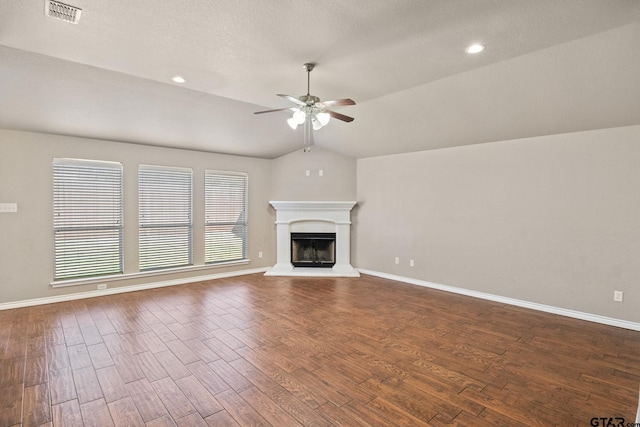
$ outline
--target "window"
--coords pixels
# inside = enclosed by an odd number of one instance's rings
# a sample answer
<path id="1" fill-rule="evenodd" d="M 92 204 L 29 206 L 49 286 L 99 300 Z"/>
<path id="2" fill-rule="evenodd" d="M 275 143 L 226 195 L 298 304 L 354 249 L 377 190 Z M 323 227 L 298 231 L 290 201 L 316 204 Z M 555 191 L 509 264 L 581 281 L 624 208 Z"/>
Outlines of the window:
<path id="1" fill-rule="evenodd" d="M 192 245 L 192 169 L 140 165 L 139 170 L 139 265 L 140 271 L 144 271 L 164 268 L 185 266 L 193 264 Z"/>
<path id="2" fill-rule="evenodd" d="M 123 171 L 121 163 L 70 159 L 53 159 L 53 214 L 54 236 L 54 280 L 62 280 L 121 273 L 123 269 Z"/>
<path id="3" fill-rule="evenodd" d="M 246 173 L 211 171 L 207 170 L 205 174 L 205 263 L 218 263 L 246 259 L 247 247 L 247 207 L 248 177 Z"/>

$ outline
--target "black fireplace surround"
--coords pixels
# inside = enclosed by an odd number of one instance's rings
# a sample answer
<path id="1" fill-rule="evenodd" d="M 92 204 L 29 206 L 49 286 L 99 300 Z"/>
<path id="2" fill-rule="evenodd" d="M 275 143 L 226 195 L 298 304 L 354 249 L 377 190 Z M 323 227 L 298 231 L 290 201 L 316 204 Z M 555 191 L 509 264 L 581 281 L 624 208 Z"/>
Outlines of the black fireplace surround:
<path id="1" fill-rule="evenodd" d="M 310 233 L 291 233 L 291 262 L 294 267 L 332 267 L 335 263 L 336 237 L 336 233 Z"/>

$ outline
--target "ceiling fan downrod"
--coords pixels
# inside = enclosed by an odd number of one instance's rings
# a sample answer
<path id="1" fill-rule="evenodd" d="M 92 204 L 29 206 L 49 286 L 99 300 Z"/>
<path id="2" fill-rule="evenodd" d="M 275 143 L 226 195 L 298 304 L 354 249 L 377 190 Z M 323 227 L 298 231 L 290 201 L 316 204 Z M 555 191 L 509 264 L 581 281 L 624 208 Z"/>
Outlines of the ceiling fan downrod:
<path id="1" fill-rule="evenodd" d="M 310 96 L 310 73 L 314 68 L 316 64 L 314 63 L 305 63 L 303 66 L 304 68 L 307 72 L 307 100 Z"/>

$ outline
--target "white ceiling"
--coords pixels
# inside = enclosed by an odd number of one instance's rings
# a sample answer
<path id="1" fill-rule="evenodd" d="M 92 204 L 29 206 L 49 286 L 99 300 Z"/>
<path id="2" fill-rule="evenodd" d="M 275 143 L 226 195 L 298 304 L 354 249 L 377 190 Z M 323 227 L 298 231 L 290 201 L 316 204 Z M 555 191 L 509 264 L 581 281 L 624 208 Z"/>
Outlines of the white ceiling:
<path id="1" fill-rule="evenodd" d="M 351 124 L 334 120 L 315 134 L 316 144 L 356 158 L 618 126 L 640 124 L 640 54 L 640 0 L 213 0 L 65 0 L 83 11 L 78 26 L 45 17 L 45 0 L 2 0 L 0 7 L 0 127 L 268 158 L 279 156 L 302 147 L 302 130 L 292 131 L 286 124 L 287 113 L 253 115 L 253 111 L 290 106 L 275 93 L 298 95 L 306 93 L 305 61 L 318 63 L 311 76 L 311 93 L 325 99 L 351 97 L 359 105 L 335 109 L 356 119 Z M 473 41 L 487 44 L 486 52 L 475 56 L 465 55 L 464 48 Z M 183 86 L 170 81 L 175 74 L 187 78 Z"/>

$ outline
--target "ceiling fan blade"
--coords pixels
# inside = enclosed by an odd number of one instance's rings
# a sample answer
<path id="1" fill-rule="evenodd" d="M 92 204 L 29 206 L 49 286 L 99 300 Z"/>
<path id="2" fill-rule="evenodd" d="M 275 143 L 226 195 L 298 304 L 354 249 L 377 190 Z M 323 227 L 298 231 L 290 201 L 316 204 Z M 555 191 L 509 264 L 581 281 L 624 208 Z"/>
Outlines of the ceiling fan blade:
<path id="1" fill-rule="evenodd" d="M 305 106 L 307 104 L 295 97 L 289 95 L 281 94 L 277 94 L 277 96 L 283 97 L 289 101 L 301 106 Z"/>
<path id="2" fill-rule="evenodd" d="M 276 112 L 290 110 L 293 108 L 289 107 L 287 108 L 282 108 L 278 109 L 266 110 L 262 111 L 254 112 L 254 114 L 259 114 Z"/>
<path id="3" fill-rule="evenodd" d="M 341 120 L 345 122 L 351 122 L 355 119 L 354 118 L 335 112 L 330 110 L 326 110 L 326 112 L 332 117 Z"/>
<path id="4" fill-rule="evenodd" d="M 323 106 L 328 107 L 344 106 L 349 105 L 353 105 L 357 104 L 351 99 L 339 99 L 335 100 L 323 101 L 320 102 Z"/>

